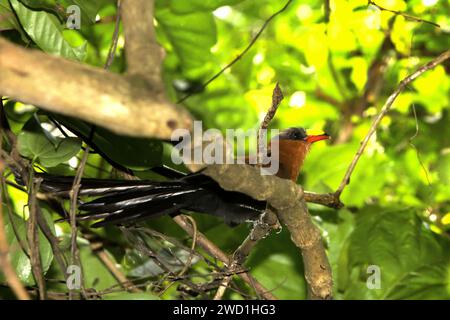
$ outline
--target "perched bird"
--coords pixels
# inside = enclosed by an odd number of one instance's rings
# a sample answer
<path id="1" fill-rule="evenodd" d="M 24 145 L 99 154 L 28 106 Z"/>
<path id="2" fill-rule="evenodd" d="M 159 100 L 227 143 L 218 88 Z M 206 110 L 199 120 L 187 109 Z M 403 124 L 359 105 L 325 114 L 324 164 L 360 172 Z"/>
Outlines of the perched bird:
<path id="1" fill-rule="evenodd" d="M 266 202 L 256 200 L 242 193 L 227 191 L 223 189 L 211 178 L 201 173 L 184 174 L 166 167 L 153 168 L 155 172 L 172 179 L 167 181 L 136 180 L 130 181 L 126 180 L 82 179 L 80 187 L 79 196 L 98 197 L 93 200 L 79 204 L 79 210 L 83 212 L 77 216 L 77 220 L 101 220 L 92 226 L 98 227 L 108 224 L 129 224 L 153 217 L 178 214 L 181 210 L 198 212 L 223 218 L 226 223 L 233 225 L 248 221 L 256 220 L 266 209 Z M 296 181 L 306 156 L 311 146 L 315 142 L 330 138 L 327 134 L 323 132 L 312 134 L 302 128 L 290 128 L 271 139 L 278 139 L 279 147 L 279 164 L 278 177 Z M 41 191 L 67 197 L 72 187 L 73 177 L 56 176 L 45 174 L 38 174 L 42 178 Z"/>

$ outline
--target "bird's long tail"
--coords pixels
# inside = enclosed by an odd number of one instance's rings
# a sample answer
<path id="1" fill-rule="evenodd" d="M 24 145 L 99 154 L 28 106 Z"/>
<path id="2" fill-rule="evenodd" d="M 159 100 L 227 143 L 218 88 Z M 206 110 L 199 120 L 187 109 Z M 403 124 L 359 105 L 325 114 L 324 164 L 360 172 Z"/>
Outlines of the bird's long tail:
<path id="1" fill-rule="evenodd" d="M 77 215 L 78 220 L 102 220 L 91 226 L 100 227 L 106 224 L 124 224 L 141 220 L 151 217 L 176 214 L 180 210 L 186 208 L 191 203 L 193 198 L 197 197 L 205 191 L 200 188 L 186 183 L 181 180 L 158 182 L 146 180 L 115 180 L 82 178 L 80 185 L 79 196 L 96 197 L 96 199 L 80 204 L 78 208 L 84 213 Z M 57 176 L 37 173 L 35 177 L 43 179 L 40 185 L 41 191 L 62 197 L 69 197 L 73 184 L 73 177 Z"/>

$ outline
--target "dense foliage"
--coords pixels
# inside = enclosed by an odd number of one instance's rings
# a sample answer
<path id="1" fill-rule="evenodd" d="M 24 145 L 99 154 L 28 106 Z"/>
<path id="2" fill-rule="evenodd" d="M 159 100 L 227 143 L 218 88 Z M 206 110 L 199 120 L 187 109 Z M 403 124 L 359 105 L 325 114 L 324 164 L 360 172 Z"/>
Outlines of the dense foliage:
<path id="1" fill-rule="evenodd" d="M 333 138 L 331 142 L 314 145 L 298 181 L 306 190 L 325 193 L 336 189 L 374 117 L 401 80 L 420 66 L 450 48 L 450 4 L 444 0 L 380 0 L 369 6 L 366 0 L 332 0 L 328 11 L 324 0 L 293 1 L 286 10 L 272 20 L 259 38 L 240 60 L 205 88 L 201 85 L 243 51 L 266 20 L 284 5 L 284 1 L 266 0 L 157 0 L 155 9 L 157 37 L 166 52 L 163 73 L 167 91 L 173 102 L 192 93 L 182 104 L 208 128 L 257 128 L 269 105 L 274 84 L 278 81 L 286 97 L 270 127 L 285 128 L 296 126 L 326 130 Z M 402 92 L 370 142 L 342 196 L 346 208 L 335 210 L 310 204 L 310 210 L 322 232 L 332 267 L 336 299 L 450 299 L 450 79 L 448 62 L 425 73 Z M 21 45 L 100 67 L 105 63 L 114 32 L 116 8 L 115 1 L 0 0 L 0 34 Z M 83 229 L 78 240 L 86 287 L 100 291 L 113 287 L 119 292 L 103 294 L 103 298 L 192 298 L 179 280 L 164 277 L 165 271 L 131 244 L 137 235 L 122 234 L 115 226 L 96 230 Z M 57 174 L 74 175 L 83 153 L 80 138 L 61 135 L 54 122 L 78 132 L 77 137 L 89 137 L 91 126 L 85 122 L 42 111 L 37 107 L 6 99 L 4 107 L 11 130 L 17 135 L 20 155 L 34 162 L 35 169 Z M 111 161 L 143 178 L 155 177 L 148 169 L 159 164 L 170 165 L 170 144 L 160 141 L 120 136 L 98 127 L 92 140 L 102 153 L 90 153 L 85 171 L 85 177 L 117 177 Z M 245 265 L 259 281 L 281 299 L 305 299 L 306 287 L 299 253 L 285 230 L 263 240 L 251 254 Z M 4 191 L 4 214 L 13 263 L 21 280 L 29 287 L 35 286 L 30 262 L 16 237 L 25 238 L 25 220 L 28 215 L 27 193 L 9 184 Z M 193 213 L 200 230 L 225 252 L 232 253 L 250 231 L 248 224 L 230 228 L 217 219 Z M 139 237 L 177 274 L 190 254 L 184 248 L 156 235 L 138 233 Z M 117 287 L 117 281 L 92 249 L 92 234 L 99 239 L 107 253 L 129 279 L 145 279 L 145 293 L 129 293 Z M 40 251 L 48 292 L 68 292 L 48 239 L 40 234 Z M 59 217 L 54 208 L 42 199 L 40 207 L 53 231 L 61 240 L 60 247 L 70 255 L 70 225 L 53 221 Z M 191 239 L 166 216 L 146 223 L 149 230 L 156 230 L 190 247 Z M 192 267 L 187 271 L 188 279 L 197 284 L 214 283 L 213 267 L 203 259 L 194 258 Z M 82 15 L 80 31 L 65 29 L 66 8 L 72 4 L 80 5 Z M 117 54 L 110 71 L 120 73 L 125 70 L 123 37 L 120 33 Z M 244 295 L 229 289 L 225 296 L 235 300 L 255 293 L 237 278 L 236 283 Z M 368 266 L 377 266 L 381 276 L 381 288 L 368 289 L 366 281 L 373 273 Z M 2 285 L 0 297 L 9 297 L 11 293 Z M 198 296 L 211 298 L 214 289 Z M 5 179 L 13 184 L 12 174 Z M 403 13 L 395 14 L 379 7 Z"/>

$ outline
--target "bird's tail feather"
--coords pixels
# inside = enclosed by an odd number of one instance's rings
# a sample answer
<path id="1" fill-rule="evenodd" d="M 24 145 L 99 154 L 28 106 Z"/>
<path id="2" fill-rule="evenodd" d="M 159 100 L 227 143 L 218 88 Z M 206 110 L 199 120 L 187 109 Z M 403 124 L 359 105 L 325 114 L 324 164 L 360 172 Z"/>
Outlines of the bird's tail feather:
<path id="1" fill-rule="evenodd" d="M 146 180 L 115 180 L 82 178 L 80 184 L 79 196 L 97 197 L 95 199 L 85 203 L 81 203 L 78 207 L 83 213 L 76 216 L 78 221 L 104 219 L 91 226 L 96 227 L 100 227 L 106 224 L 124 224 L 141 220 L 151 217 L 176 214 L 179 210 L 184 208 L 189 205 L 196 196 L 195 193 L 199 193 L 203 189 L 184 183 L 180 180 L 159 182 Z M 73 177 L 58 176 L 46 174 L 37 173 L 36 177 L 43 179 L 40 185 L 41 190 L 52 194 L 64 197 L 68 197 L 73 185 Z"/>
<path id="2" fill-rule="evenodd" d="M 224 192 L 214 180 L 206 176 L 198 174 L 194 174 L 175 180 L 161 182 L 145 180 L 112 180 L 83 178 L 80 183 L 79 196 L 94 197 L 88 202 L 81 203 L 78 207 L 82 213 L 77 215 L 78 221 L 91 220 L 100 220 L 91 226 L 99 227 L 109 224 L 129 224 L 152 217 L 157 217 L 165 215 L 177 215 L 181 209 L 214 215 L 223 218 L 227 224 L 233 225 L 245 221 L 257 219 L 264 210 L 266 206 L 264 202 L 255 200 L 248 196 L 234 192 Z M 39 173 L 35 175 L 43 180 L 40 185 L 42 191 L 63 197 L 69 197 L 73 184 L 73 177 L 57 176 Z"/>

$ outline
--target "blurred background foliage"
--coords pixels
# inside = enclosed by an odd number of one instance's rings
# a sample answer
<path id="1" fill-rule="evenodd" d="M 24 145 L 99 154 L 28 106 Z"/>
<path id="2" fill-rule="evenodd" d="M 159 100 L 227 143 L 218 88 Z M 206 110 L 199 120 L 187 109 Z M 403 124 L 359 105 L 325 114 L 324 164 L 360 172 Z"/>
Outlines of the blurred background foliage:
<path id="1" fill-rule="evenodd" d="M 295 126 L 326 130 L 333 138 L 330 143 L 315 144 L 297 181 L 312 192 L 330 192 L 336 189 L 375 115 L 400 81 L 417 68 L 450 47 L 450 3 L 446 0 L 378 0 L 374 6 L 363 0 L 295 1 L 269 24 L 261 36 L 237 63 L 204 88 L 203 84 L 243 51 L 267 19 L 284 5 L 284 1 L 266 0 L 156 0 L 155 20 L 158 39 L 165 51 L 163 76 L 169 96 L 174 101 L 192 93 L 183 103 L 206 128 L 256 129 L 269 107 L 274 84 L 279 81 L 285 96 L 271 127 L 280 129 Z M 423 74 L 402 93 L 370 142 L 343 194 L 344 209 L 334 210 L 311 204 L 311 212 L 322 232 L 332 266 L 336 299 L 450 299 L 450 128 L 449 117 L 450 67 L 447 63 Z M 116 2 L 109 0 L 0 0 L 0 34 L 19 44 L 99 67 L 104 66 L 112 39 L 116 17 Z M 154 261 L 141 253 L 114 226 L 93 231 L 86 227 L 79 238 L 86 287 L 99 291 L 117 287 L 117 282 L 90 246 L 87 235 L 92 234 L 101 239 L 109 256 L 130 279 L 150 279 L 140 294 L 112 290 L 102 297 L 113 299 L 160 299 L 212 297 L 214 291 L 191 296 L 178 280 L 174 286 Z M 33 160 L 37 169 L 59 174 L 73 175 L 82 155 L 78 138 L 64 136 L 55 125 L 56 121 L 79 137 L 89 137 L 90 125 L 81 121 L 40 111 L 35 107 L 6 99 L 5 111 L 13 132 L 18 135 L 21 155 Z M 111 164 L 131 169 L 141 178 L 156 177 L 149 168 L 162 164 L 170 165 L 170 144 L 159 141 L 121 137 L 99 127 L 92 140 L 100 151 L 89 156 L 84 176 L 105 178 L 118 176 Z M 281 299 L 305 299 L 306 291 L 301 259 L 287 232 L 283 231 L 267 238 L 253 251 L 246 264 L 252 274 Z M 27 194 L 8 184 L 5 192 L 4 209 L 7 235 L 12 249 L 12 261 L 22 281 L 29 286 L 34 286 L 29 260 L 20 248 L 16 235 L 22 235 L 27 215 Z M 174 272 L 180 271 L 189 254 L 180 244 L 190 247 L 190 239 L 168 217 L 147 222 L 147 226 L 179 241 L 178 245 L 154 236 L 139 235 Z M 199 229 L 227 253 L 232 253 L 250 231 L 248 224 L 230 228 L 214 218 L 193 213 Z M 67 292 L 48 241 L 41 234 L 41 253 L 49 291 Z M 69 252 L 70 227 L 65 223 L 53 223 L 58 216 L 54 209 L 43 202 L 41 207 L 54 233 L 62 239 L 61 248 Z M 194 259 L 188 274 L 194 284 L 215 283 L 210 264 L 204 259 Z M 81 30 L 65 29 L 66 7 L 74 4 L 81 7 Z M 120 32 L 117 55 L 110 70 L 119 74 L 125 70 L 123 36 Z M 369 266 L 378 266 L 381 273 L 381 288 L 369 290 L 367 284 Z M 256 297 L 252 291 L 237 279 L 235 284 L 250 297 Z M 225 296 L 236 300 L 246 296 L 230 290 Z M 389 12 L 379 7 L 418 17 L 419 21 Z M 11 296 L 4 286 L 0 290 L 0 297 Z M 13 183 L 14 179 L 9 175 L 6 182 Z"/>

